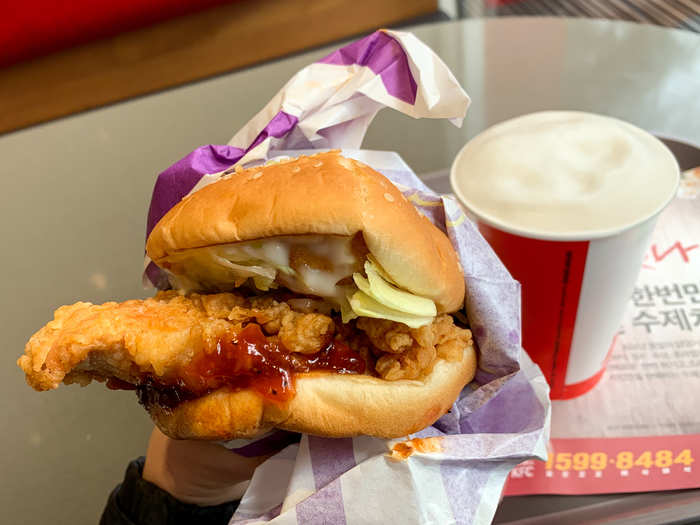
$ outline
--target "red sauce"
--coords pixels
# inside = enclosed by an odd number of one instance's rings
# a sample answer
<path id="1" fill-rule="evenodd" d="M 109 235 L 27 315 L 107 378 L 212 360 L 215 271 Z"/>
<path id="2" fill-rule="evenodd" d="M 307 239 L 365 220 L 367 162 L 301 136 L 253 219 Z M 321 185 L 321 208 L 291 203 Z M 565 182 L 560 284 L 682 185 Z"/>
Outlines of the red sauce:
<path id="1" fill-rule="evenodd" d="M 320 370 L 343 374 L 360 374 L 365 372 L 366 364 L 362 356 L 340 340 L 331 340 L 319 352 L 312 354 L 290 353 L 275 340 L 265 337 L 259 325 L 250 323 L 239 333 L 219 340 L 213 352 L 200 354 L 186 367 L 181 371 L 176 385 L 162 384 L 154 378 L 146 378 L 138 388 L 139 399 L 146 406 L 156 403 L 172 408 L 183 401 L 200 396 L 224 386 L 252 389 L 267 399 L 280 402 L 289 401 L 294 395 L 294 374 Z"/>

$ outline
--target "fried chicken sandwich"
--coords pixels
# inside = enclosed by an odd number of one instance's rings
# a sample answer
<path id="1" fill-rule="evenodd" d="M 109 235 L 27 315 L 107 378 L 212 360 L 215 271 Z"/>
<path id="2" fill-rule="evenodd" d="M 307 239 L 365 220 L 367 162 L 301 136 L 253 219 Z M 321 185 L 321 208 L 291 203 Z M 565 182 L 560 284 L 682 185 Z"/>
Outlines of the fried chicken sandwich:
<path id="1" fill-rule="evenodd" d="M 445 413 L 475 373 L 476 357 L 470 331 L 450 315 L 463 309 L 465 286 L 457 256 L 447 236 L 416 210 L 389 180 L 367 166 L 333 151 L 247 169 L 238 169 L 187 196 L 159 221 L 147 239 L 147 255 L 167 274 L 171 288 L 148 299 L 98 305 L 83 302 L 59 308 L 52 320 L 32 337 L 18 362 L 32 388 L 48 391 L 62 383 L 87 385 L 91 380 L 105 381 L 110 388 L 133 389 L 160 429 L 172 438 L 223 439 L 254 437 L 274 427 L 336 438 L 363 434 L 387 438 L 403 436 L 429 426 Z"/>

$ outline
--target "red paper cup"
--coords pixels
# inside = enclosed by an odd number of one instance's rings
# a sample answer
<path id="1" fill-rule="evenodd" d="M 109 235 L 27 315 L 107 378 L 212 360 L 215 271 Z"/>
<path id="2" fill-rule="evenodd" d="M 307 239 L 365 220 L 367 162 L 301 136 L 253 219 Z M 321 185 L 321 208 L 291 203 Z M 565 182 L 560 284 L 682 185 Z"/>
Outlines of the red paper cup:
<path id="1" fill-rule="evenodd" d="M 658 139 L 629 124 L 611 118 L 575 112 L 544 112 L 517 118 L 492 127 L 470 141 L 458 154 L 451 168 L 451 182 L 454 192 L 476 222 L 479 229 L 515 279 L 521 283 L 523 347 L 539 366 L 550 384 L 552 399 L 566 399 L 578 396 L 590 390 L 600 379 L 633 288 L 658 215 L 675 195 L 679 180 L 678 165 L 670 151 Z M 653 172 L 638 176 L 624 172 L 630 170 Z M 616 178 L 624 179 L 618 187 L 613 184 Z M 592 169 L 590 181 L 585 172 Z M 649 179 L 656 187 L 649 189 Z M 637 189 L 636 183 L 647 185 Z"/>

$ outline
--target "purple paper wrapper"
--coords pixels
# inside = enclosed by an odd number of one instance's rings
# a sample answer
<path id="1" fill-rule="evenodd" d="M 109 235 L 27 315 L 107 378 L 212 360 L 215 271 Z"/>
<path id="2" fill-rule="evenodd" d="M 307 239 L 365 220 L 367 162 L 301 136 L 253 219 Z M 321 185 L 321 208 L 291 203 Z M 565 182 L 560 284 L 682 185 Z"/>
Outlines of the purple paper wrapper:
<path id="1" fill-rule="evenodd" d="M 460 123 L 470 101 L 446 67 L 431 51 L 410 34 L 382 31 L 350 44 L 296 74 L 277 96 L 234 137 L 228 146 L 203 146 L 163 172 L 158 178 L 149 211 L 148 230 L 182 197 L 213 181 L 237 163 L 261 162 L 275 155 L 299 155 L 299 149 L 344 148 L 343 153 L 365 162 L 390 179 L 415 207 L 448 235 L 460 258 L 467 287 L 465 310 L 481 355 L 475 380 L 463 390 L 450 412 L 412 438 L 439 437 L 440 451 L 416 452 L 405 461 L 395 461 L 386 455 L 396 442 L 366 437 L 331 439 L 302 435 L 299 442 L 287 433 L 273 432 L 254 442 L 230 442 L 226 446 L 243 455 L 254 455 L 282 450 L 259 467 L 231 523 L 476 523 L 491 523 L 508 471 L 519 462 L 546 454 L 550 408 L 546 381 L 522 351 L 520 333 L 520 289 L 454 199 L 434 194 L 395 153 L 355 151 L 370 121 L 381 107 L 391 107 L 416 117 L 451 118 Z M 155 286 L 166 281 L 152 262 L 144 273 Z"/>

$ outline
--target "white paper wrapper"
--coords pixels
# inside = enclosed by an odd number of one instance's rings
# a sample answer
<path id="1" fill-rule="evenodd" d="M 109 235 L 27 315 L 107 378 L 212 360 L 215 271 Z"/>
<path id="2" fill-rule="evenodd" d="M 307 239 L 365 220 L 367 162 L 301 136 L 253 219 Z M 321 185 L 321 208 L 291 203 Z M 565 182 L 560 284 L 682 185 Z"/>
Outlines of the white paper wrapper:
<path id="1" fill-rule="evenodd" d="M 298 156 L 304 149 L 343 148 L 344 154 L 363 161 L 388 177 L 421 212 L 447 233 L 460 257 L 466 281 L 466 313 L 480 351 L 479 369 L 473 382 L 466 387 L 450 411 L 432 426 L 403 440 L 383 440 L 367 437 L 329 439 L 278 431 L 251 442 L 233 441 L 226 446 L 245 456 L 282 450 L 258 468 L 231 523 L 491 523 L 508 471 L 517 464 L 532 457 L 545 458 L 549 429 L 550 406 L 546 381 L 522 351 L 520 335 L 520 289 L 455 201 L 430 191 L 396 153 L 355 150 L 376 112 L 386 105 L 415 117 L 448 118 L 460 125 L 470 100 L 441 60 L 411 34 L 382 30 L 349 45 L 297 73 L 270 103 L 224 146 L 203 146 L 163 172 L 158 178 L 149 212 L 148 232 L 165 212 L 185 195 L 215 181 L 234 165 L 261 162 L 277 155 Z M 434 438 L 409 442 L 414 453 L 401 461 L 389 457 L 392 446 L 412 438 Z M 145 276 L 155 285 L 167 285 L 158 268 L 147 260 Z"/>

